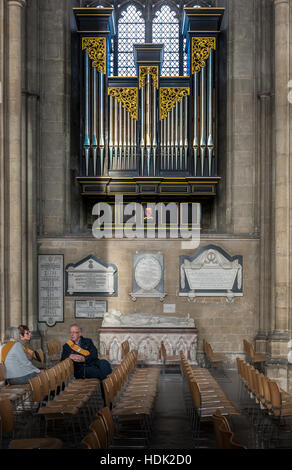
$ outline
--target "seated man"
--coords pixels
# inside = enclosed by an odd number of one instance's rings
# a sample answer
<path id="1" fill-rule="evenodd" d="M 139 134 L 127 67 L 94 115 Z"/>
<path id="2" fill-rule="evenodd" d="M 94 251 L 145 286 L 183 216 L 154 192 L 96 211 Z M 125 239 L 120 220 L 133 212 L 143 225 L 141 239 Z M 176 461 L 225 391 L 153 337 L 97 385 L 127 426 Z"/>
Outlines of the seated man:
<path id="1" fill-rule="evenodd" d="M 70 340 L 63 345 L 62 355 L 61 360 L 64 360 L 69 357 L 74 362 L 74 375 L 76 379 L 85 378 L 98 378 L 101 380 L 105 379 L 112 371 L 109 362 L 103 359 L 98 359 L 98 352 L 91 339 L 82 337 L 82 329 L 77 325 L 75 324 L 70 327 Z"/>
<path id="2" fill-rule="evenodd" d="M 43 363 L 37 351 L 33 350 L 30 344 L 31 337 L 31 333 L 27 325 L 19 325 L 18 330 L 19 328 L 19 338 L 25 353 L 27 357 L 32 363 L 34 366 L 40 369 L 45 369 L 46 367 L 45 363 Z"/>

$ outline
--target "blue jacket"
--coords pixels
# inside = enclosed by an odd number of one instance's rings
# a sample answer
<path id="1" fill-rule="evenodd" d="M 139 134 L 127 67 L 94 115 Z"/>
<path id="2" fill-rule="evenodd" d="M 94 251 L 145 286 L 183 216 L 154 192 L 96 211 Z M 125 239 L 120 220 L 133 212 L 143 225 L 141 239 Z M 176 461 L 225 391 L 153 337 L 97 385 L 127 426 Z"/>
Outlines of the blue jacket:
<path id="1" fill-rule="evenodd" d="M 94 344 L 90 338 L 85 338 L 81 336 L 79 343 L 80 348 L 85 349 L 91 353 L 87 356 L 82 356 L 85 357 L 85 362 L 73 362 L 74 366 L 74 375 L 76 379 L 85 378 L 98 378 L 102 381 L 111 371 L 111 367 L 108 361 L 98 359 L 98 353 L 97 349 Z M 72 354 L 83 354 L 73 351 L 67 343 L 63 345 L 61 360 L 65 360 L 67 358 Z"/>

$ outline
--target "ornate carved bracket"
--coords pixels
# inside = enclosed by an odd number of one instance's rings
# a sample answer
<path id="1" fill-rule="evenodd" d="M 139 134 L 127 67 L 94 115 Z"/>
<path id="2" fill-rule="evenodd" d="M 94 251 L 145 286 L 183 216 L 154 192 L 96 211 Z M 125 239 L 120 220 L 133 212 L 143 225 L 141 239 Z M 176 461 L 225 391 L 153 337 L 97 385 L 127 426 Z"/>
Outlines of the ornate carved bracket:
<path id="1" fill-rule="evenodd" d="M 92 60 L 92 66 L 98 70 L 98 72 L 105 74 L 106 72 L 106 37 L 82 37 L 82 50 L 86 50 L 90 59 Z"/>
<path id="2" fill-rule="evenodd" d="M 122 105 L 129 113 L 132 118 L 138 120 L 138 89 L 135 87 L 108 87 L 108 95 L 109 95 L 117 99 L 117 101 L 122 103 Z"/>
<path id="3" fill-rule="evenodd" d="M 192 69 L 192 74 L 200 72 L 202 68 L 204 68 L 209 57 L 211 49 L 216 50 L 216 37 L 192 37 L 192 55 L 191 59 Z"/>
<path id="4" fill-rule="evenodd" d="M 139 67 L 139 89 L 146 85 L 145 84 L 146 77 L 149 73 L 151 75 L 153 82 L 153 86 L 158 89 L 159 85 L 158 84 L 158 66 L 143 66 Z"/>
<path id="5" fill-rule="evenodd" d="M 174 108 L 176 103 L 181 101 L 184 97 L 190 95 L 190 87 L 160 87 L 160 120 L 161 120 L 167 117 L 169 111 Z"/>

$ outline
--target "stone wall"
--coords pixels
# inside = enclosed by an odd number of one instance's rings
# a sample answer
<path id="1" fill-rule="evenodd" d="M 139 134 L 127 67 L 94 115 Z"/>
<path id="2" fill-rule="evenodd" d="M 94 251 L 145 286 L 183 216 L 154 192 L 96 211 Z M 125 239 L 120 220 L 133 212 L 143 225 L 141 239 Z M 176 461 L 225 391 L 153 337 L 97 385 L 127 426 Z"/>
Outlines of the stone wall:
<path id="1" fill-rule="evenodd" d="M 232 256 L 241 253 L 243 257 L 243 297 L 236 297 L 233 303 L 227 303 L 225 297 L 199 298 L 194 302 L 189 302 L 187 298 L 178 296 L 179 288 L 179 255 L 186 255 L 191 256 L 195 251 L 181 250 L 181 240 L 148 240 L 134 241 L 126 239 L 108 240 L 97 240 L 92 237 L 82 238 L 67 237 L 62 239 L 50 238 L 39 238 L 39 253 L 50 254 L 64 254 L 64 267 L 70 263 L 75 263 L 90 255 L 94 255 L 106 263 L 114 263 L 118 269 L 118 297 L 106 297 L 108 304 L 108 309 L 118 309 L 124 314 L 134 312 L 146 312 L 163 315 L 163 304 L 159 299 L 138 299 L 134 303 L 128 294 L 132 291 L 132 262 L 134 253 L 154 253 L 161 252 L 164 256 L 164 292 L 168 293 L 163 303 L 176 304 L 176 315 L 184 317 L 189 313 L 194 320 L 199 332 L 198 337 L 199 341 L 198 346 L 201 351 L 203 338 L 210 342 L 216 351 L 223 351 L 232 355 L 242 352 L 242 338 L 252 340 L 258 325 L 258 240 L 253 238 L 235 239 L 225 237 L 218 239 L 209 239 L 203 238 L 200 247 L 205 246 L 211 243 L 220 247 Z M 85 299 L 93 297 L 78 297 L 64 296 L 64 323 L 48 328 L 46 336 L 63 340 L 68 337 L 69 326 L 76 321 L 74 317 L 75 299 Z M 101 324 L 101 319 L 78 319 L 78 323 L 84 328 L 84 336 L 88 335 L 98 342 L 97 331 Z"/>

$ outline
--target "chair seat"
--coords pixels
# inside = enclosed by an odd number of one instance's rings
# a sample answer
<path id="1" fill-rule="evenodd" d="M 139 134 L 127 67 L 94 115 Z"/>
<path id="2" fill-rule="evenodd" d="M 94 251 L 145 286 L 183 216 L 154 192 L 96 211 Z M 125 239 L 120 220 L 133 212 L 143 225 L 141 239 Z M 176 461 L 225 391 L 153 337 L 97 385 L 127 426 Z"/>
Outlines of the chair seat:
<path id="1" fill-rule="evenodd" d="M 168 355 L 166 359 L 165 357 L 165 361 L 167 362 L 172 361 L 179 361 L 180 363 L 180 357 L 175 355 L 171 356 L 169 354 L 169 357 Z"/>
<path id="2" fill-rule="evenodd" d="M 60 449 L 64 446 L 61 440 L 56 438 L 33 438 L 31 439 L 17 439 L 12 441 L 9 446 L 9 449 Z"/>

